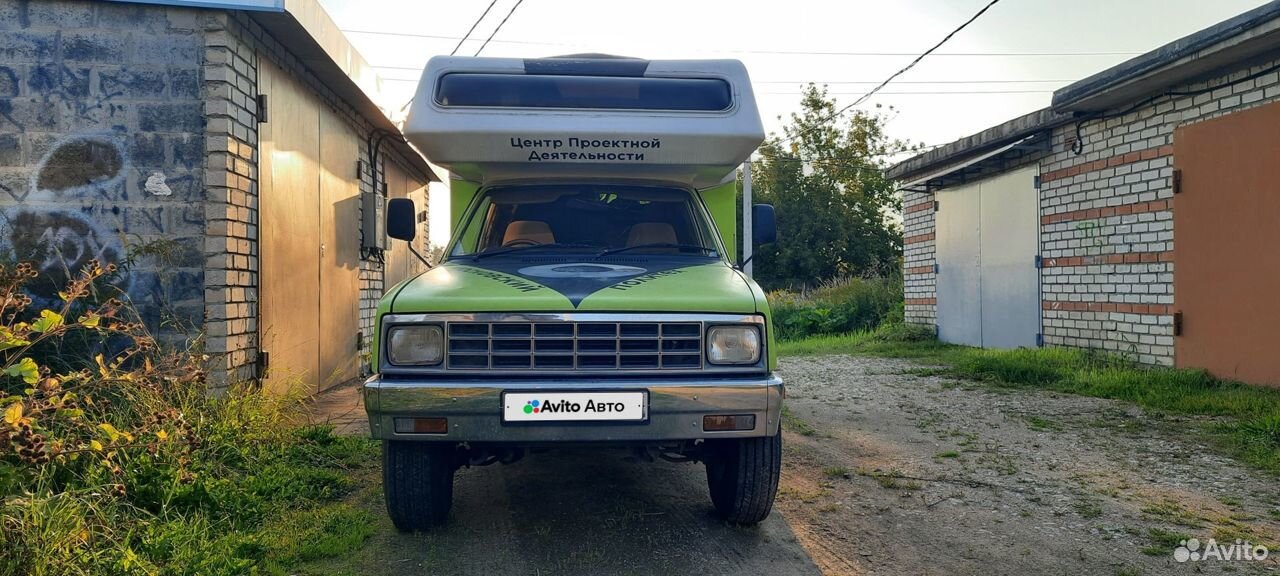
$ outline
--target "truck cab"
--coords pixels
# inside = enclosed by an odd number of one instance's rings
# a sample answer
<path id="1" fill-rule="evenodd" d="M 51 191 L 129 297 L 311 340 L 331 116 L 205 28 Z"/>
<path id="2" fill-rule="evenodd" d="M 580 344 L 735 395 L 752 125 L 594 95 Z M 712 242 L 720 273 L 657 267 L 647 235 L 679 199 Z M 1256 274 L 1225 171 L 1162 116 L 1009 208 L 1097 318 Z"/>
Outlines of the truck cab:
<path id="1" fill-rule="evenodd" d="M 733 60 L 654 61 L 592 56 L 528 60 L 496 58 L 436 57 L 425 70 L 405 128 L 406 137 L 433 162 L 451 171 L 453 237 L 436 267 L 389 290 L 379 306 L 372 376 L 362 389 L 372 436 L 381 440 L 387 509 L 398 530 L 427 530 L 447 520 L 455 471 L 462 466 L 515 462 L 528 450 L 569 446 L 630 451 L 643 458 L 705 463 L 712 506 L 728 522 L 753 525 L 768 516 L 777 487 L 781 457 L 780 419 L 785 388 L 777 374 L 769 307 L 764 294 L 735 261 L 738 241 L 736 169 L 763 140 L 763 131 L 744 66 Z M 387 205 L 387 233 L 394 238 L 413 241 L 418 224 L 412 200 L 397 199 Z M 771 206 L 751 208 L 756 243 L 773 241 Z"/>

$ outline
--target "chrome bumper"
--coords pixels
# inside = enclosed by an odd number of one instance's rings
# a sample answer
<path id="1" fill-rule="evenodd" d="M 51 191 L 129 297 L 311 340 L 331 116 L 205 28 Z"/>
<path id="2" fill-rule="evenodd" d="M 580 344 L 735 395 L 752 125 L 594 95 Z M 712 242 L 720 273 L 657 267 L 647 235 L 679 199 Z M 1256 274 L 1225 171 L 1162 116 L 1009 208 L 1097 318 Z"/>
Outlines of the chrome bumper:
<path id="1" fill-rule="evenodd" d="M 640 442 L 770 436 L 779 433 L 784 386 L 777 374 L 751 377 L 688 378 L 665 380 L 617 378 L 538 380 L 424 379 L 387 379 L 376 376 L 368 380 L 363 387 L 364 401 L 373 438 L 421 441 L 524 443 L 577 442 Z M 503 391 L 524 392 L 543 390 L 564 392 L 578 390 L 644 390 L 648 392 L 648 419 L 644 422 L 580 422 L 525 424 L 504 423 L 502 416 L 502 395 Z M 394 418 L 405 417 L 443 417 L 448 419 L 448 433 L 436 435 L 395 433 Z M 729 432 L 703 432 L 703 416 L 722 414 L 754 414 L 755 429 Z"/>

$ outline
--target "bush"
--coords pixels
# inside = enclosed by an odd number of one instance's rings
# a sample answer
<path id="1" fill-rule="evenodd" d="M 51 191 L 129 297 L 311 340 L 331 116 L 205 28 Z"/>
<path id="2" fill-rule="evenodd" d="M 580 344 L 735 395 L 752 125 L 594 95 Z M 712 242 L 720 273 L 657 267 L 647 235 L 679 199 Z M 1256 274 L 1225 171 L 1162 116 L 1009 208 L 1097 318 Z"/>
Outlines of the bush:
<path id="1" fill-rule="evenodd" d="M 0 575 L 193 574 L 284 573 L 288 564 L 320 554 L 340 554 L 358 544 L 370 533 L 371 518 L 337 501 L 350 486 L 347 476 L 336 471 L 375 460 L 372 441 L 334 437 L 327 428 L 299 427 L 301 395 L 269 396 L 240 385 L 217 397 L 208 396 L 200 356 L 195 350 L 165 351 L 157 346 L 131 308 L 115 298 L 89 297 L 113 271 L 91 263 L 59 293 L 60 305 L 35 311 L 22 288 L 38 276 L 26 265 L 0 268 Z M 301 539 L 297 519 L 303 515 L 325 524 L 341 523 L 351 536 L 318 543 Z"/>
<path id="2" fill-rule="evenodd" d="M 825 282 L 817 288 L 806 292 L 776 291 L 769 294 L 774 326 L 780 339 L 789 340 L 824 334 L 840 334 L 874 329 L 884 322 L 901 322 L 903 304 L 901 278 L 844 278 Z"/>

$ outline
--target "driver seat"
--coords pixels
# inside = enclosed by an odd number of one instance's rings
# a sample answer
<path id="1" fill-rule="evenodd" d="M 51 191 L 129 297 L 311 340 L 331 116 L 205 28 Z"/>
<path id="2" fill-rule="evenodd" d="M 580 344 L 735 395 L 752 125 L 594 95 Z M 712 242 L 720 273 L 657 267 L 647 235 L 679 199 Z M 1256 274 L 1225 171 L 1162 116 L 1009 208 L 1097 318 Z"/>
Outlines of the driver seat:
<path id="1" fill-rule="evenodd" d="M 550 244 L 555 243 L 555 238 L 547 223 L 542 221 L 522 220 L 516 220 L 507 225 L 503 238 L 502 245 L 506 246 L 517 241 L 531 242 L 538 244 Z"/>

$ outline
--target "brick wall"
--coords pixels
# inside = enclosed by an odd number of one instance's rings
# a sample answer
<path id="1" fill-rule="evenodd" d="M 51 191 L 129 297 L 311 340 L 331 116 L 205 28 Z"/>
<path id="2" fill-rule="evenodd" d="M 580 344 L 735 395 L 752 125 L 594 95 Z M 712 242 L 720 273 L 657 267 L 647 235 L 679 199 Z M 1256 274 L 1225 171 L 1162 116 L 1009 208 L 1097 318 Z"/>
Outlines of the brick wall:
<path id="1" fill-rule="evenodd" d="M 222 12 L 207 12 L 201 15 L 204 24 L 203 93 L 207 126 L 205 142 L 207 180 L 205 212 L 207 224 L 205 244 L 206 349 L 212 358 L 211 380 L 214 387 L 253 378 L 258 345 L 257 306 L 258 264 L 257 155 L 258 136 L 257 131 L 256 86 L 258 57 L 253 44 L 243 41 L 232 17 Z"/>
<path id="2" fill-rule="evenodd" d="M 1165 97 L 1131 111 L 1131 103 L 1111 113 L 1128 112 L 1120 116 L 1086 123 L 1081 130 L 1083 152 L 1072 152 L 1075 124 L 1058 128 L 1053 135 L 1053 153 L 1042 162 L 1042 247 L 1045 264 L 1042 274 L 1045 344 L 1094 348 L 1112 351 L 1146 364 L 1173 364 L 1173 211 L 1176 205 L 1172 187 L 1173 132 L 1175 128 L 1275 100 L 1280 94 L 1280 80 L 1275 71 L 1256 79 L 1203 94 Z M 1196 92 L 1248 76 L 1275 64 L 1266 63 L 1199 83 L 1173 87 L 1172 92 Z"/>
<path id="3" fill-rule="evenodd" d="M 204 143 L 200 67 L 204 43 L 198 10 L 74 0 L 27 1 L 0 0 L 0 259 L 34 262 L 49 278 L 64 278 L 92 259 L 117 264 L 133 261 L 114 283 L 133 302 L 162 341 L 178 344 L 197 333 L 203 316 Z M 32 286 L 36 301 L 56 300 L 56 283 Z"/>
<path id="4" fill-rule="evenodd" d="M 931 193 L 905 191 L 903 207 L 905 319 L 907 323 L 932 326 L 936 324 L 935 223 L 934 199 Z"/>

